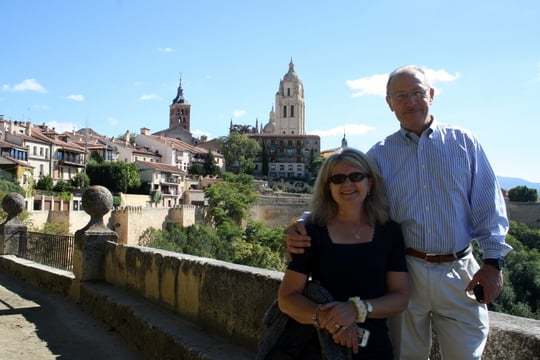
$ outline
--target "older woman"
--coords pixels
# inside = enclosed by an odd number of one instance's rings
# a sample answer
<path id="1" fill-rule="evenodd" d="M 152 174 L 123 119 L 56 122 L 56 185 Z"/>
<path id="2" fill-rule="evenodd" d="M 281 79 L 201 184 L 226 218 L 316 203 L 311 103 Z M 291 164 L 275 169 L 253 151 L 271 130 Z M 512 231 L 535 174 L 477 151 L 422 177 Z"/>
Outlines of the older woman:
<path id="1" fill-rule="evenodd" d="M 354 149 L 349 148 L 332 155 L 324 161 L 317 178 L 310 208 L 311 214 L 306 224 L 306 229 L 313 243 L 303 254 L 294 254 L 280 286 L 278 298 L 280 310 L 301 324 L 310 324 L 327 331 L 331 333 L 335 342 L 353 350 L 353 359 L 392 359 L 393 355 L 386 320 L 388 316 L 402 311 L 406 308 L 409 298 L 409 288 L 403 240 L 399 225 L 389 219 L 387 201 L 379 171 L 364 153 Z M 309 299 L 303 292 L 309 277 L 319 282 L 336 300 L 325 304 L 319 304 Z M 315 336 L 310 349 L 305 350 L 312 359 L 317 352 L 322 359 L 319 342 Z"/>

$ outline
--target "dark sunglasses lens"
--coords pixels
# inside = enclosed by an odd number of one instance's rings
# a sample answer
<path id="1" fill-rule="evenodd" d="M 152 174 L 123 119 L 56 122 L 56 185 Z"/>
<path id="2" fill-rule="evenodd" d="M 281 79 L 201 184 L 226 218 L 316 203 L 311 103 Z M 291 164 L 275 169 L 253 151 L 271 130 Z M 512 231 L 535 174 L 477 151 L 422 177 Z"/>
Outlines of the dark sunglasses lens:
<path id="1" fill-rule="evenodd" d="M 357 172 L 349 174 L 349 179 L 353 182 L 359 182 L 363 180 L 363 179 L 368 176 L 362 173 Z"/>
<path id="2" fill-rule="evenodd" d="M 348 176 L 344 174 L 337 174 L 330 177 L 330 182 L 334 183 L 335 184 L 341 184 L 345 182 Z"/>
<path id="3" fill-rule="evenodd" d="M 349 178 L 351 182 L 359 182 L 363 180 L 365 178 L 369 176 L 367 175 L 359 172 L 355 172 L 347 175 L 343 174 L 336 174 L 332 176 L 331 176 L 329 180 L 334 184 L 341 184 L 345 182 L 347 178 Z"/>

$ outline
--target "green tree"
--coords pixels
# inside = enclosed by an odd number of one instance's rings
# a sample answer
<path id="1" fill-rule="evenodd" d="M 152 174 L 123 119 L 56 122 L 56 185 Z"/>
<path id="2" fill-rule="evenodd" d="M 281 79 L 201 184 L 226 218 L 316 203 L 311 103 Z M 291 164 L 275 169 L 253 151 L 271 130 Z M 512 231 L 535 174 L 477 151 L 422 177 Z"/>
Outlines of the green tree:
<path id="1" fill-rule="evenodd" d="M 158 204 L 163 198 L 163 194 L 158 190 L 152 190 L 150 194 L 150 198 L 152 203 L 154 204 Z"/>
<path id="2" fill-rule="evenodd" d="M 504 285 L 503 290 L 497 299 L 488 305 L 489 310 L 506 313 L 512 315 L 540 319 L 540 254 L 538 247 L 540 236 L 540 230 L 536 229 L 530 229 L 526 225 L 510 221 L 510 229 L 506 239 L 507 243 L 512 246 L 513 250 L 505 257 L 506 267 L 503 269 L 504 273 Z M 481 263 L 481 255 L 475 252 L 475 255 Z"/>
<path id="3" fill-rule="evenodd" d="M 253 181 L 253 177 L 245 174 L 235 175 L 227 172 L 224 176 L 224 181 L 219 182 L 204 189 L 205 196 L 208 200 L 208 212 L 217 228 L 229 219 L 239 225 L 243 219 L 247 218 L 249 208 L 254 204 L 257 199 L 257 194 L 254 189 Z"/>
<path id="4" fill-rule="evenodd" d="M 205 155 L 204 159 L 203 168 L 203 174 L 204 176 L 211 175 L 218 175 L 220 174 L 220 170 L 216 163 L 214 155 L 213 155 L 211 150 L 209 150 L 209 152 Z"/>
<path id="5" fill-rule="evenodd" d="M 309 164 L 308 168 L 313 177 L 316 177 L 321 166 L 324 160 L 325 159 L 319 156 L 315 156 L 314 149 L 310 149 L 310 157 Z"/>
<path id="6" fill-rule="evenodd" d="M 255 130 L 252 126 L 248 125 L 244 125 L 236 124 L 232 126 L 230 130 L 230 133 L 245 134 L 251 133 Z"/>
<path id="7" fill-rule="evenodd" d="M 203 166 L 199 163 L 194 163 L 189 167 L 188 172 L 189 174 L 194 175 L 204 175 L 204 171 Z"/>
<path id="8" fill-rule="evenodd" d="M 61 179 L 57 181 L 52 190 L 56 192 L 63 193 L 71 193 L 73 189 L 73 187 L 67 182 Z"/>
<path id="9" fill-rule="evenodd" d="M 118 140 L 125 141 L 127 140 L 130 144 L 134 144 L 136 139 L 137 133 L 133 132 L 129 132 L 129 139 L 126 139 L 126 135 L 125 133 L 118 136 L 117 137 Z"/>
<path id="10" fill-rule="evenodd" d="M 510 221 L 509 235 L 513 236 L 513 238 L 519 240 L 520 245 L 530 249 L 537 248 L 535 249 L 540 249 L 540 229 L 531 229 L 526 225 L 522 223 L 518 223 L 514 221 Z"/>
<path id="11" fill-rule="evenodd" d="M 224 156 L 227 171 L 231 171 L 235 173 L 241 174 L 245 173 L 250 174 L 255 167 L 254 160 L 257 154 L 260 152 L 261 148 L 259 144 L 256 140 L 250 138 L 246 135 L 235 132 L 224 138 L 222 151 Z"/>
<path id="12" fill-rule="evenodd" d="M 538 193 L 536 189 L 530 189 L 525 186 L 518 186 L 508 191 L 508 197 L 510 201 L 523 202 L 537 202 L 538 198 Z"/>
<path id="13" fill-rule="evenodd" d="M 86 173 L 82 172 L 77 174 L 70 180 L 71 185 L 75 188 L 85 188 L 89 186 L 90 184 L 90 179 Z"/>
<path id="14" fill-rule="evenodd" d="M 47 175 L 43 176 L 40 176 L 40 177 L 35 187 L 37 189 L 41 190 L 50 191 L 52 190 L 54 186 L 54 182 L 51 176 Z"/>
<path id="15" fill-rule="evenodd" d="M 3 199 L 4 195 L 8 193 L 15 192 L 20 194 L 25 197 L 25 190 L 19 185 L 13 182 L 3 178 L 0 178 L 0 198 Z"/>
<path id="16" fill-rule="evenodd" d="M 104 162 L 104 160 L 100 153 L 98 151 L 94 150 L 90 152 L 89 159 L 91 162 L 102 163 Z"/>
<path id="17" fill-rule="evenodd" d="M 107 188 L 112 192 L 120 192 L 127 193 L 129 189 L 134 189 L 140 187 L 141 181 L 138 168 L 134 163 L 114 162 L 107 162 L 99 163 L 91 162 L 87 166 L 86 172 L 90 179 L 90 183 L 93 185 L 101 185 Z"/>

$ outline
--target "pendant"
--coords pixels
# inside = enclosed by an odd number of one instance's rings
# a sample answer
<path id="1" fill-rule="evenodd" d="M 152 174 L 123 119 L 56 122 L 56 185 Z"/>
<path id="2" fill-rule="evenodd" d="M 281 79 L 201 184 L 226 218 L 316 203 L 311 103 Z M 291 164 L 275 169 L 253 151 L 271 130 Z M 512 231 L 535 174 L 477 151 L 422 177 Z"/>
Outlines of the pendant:
<path id="1" fill-rule="evenodd" d="M 356 240 L 360 240 L 361 239 L 361 235 L 359 233 L 355 233 L 354 235 L 354 239 Z"/>

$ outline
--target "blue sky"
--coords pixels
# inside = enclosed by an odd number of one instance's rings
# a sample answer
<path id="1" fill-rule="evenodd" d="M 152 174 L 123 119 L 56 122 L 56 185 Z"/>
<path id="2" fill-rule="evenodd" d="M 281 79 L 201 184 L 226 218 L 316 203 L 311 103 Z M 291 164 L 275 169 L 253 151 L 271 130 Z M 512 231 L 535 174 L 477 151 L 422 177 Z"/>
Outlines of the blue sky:
<path id="1" fill-rule="evenodd" d="M 103 135 L 116 136 L 145 127 L 153 132 L 168 128 L 168 111 L 181 77 L 186 99 L 191 105 L 191 130 L 196 135 L 206 134 L 211 138 L 227 135 L 229 123 L 254 125 L 257 118 L 264 126 L 274 103 L 275 94 L 292 58 L 305 89 L 307 133 L 320 134 L 322 150 L 339 146 L 344 132 L 350 145 L 366 152 L 373 143 L 398 129 L 398 122 L 386 105 L 383 94 L 387 74 L 396 67 L 406 64 L 417 64 L 429 69 L 437 92 L 432 111 L 439 120 L 468 128 L 479 138 L 498 175 L 540 182 L 540 123 L 537 112 L 540 96 L 540 2 L 535 0 L 509 1 L 430 1 L 364 0 L 306 1 L 200 0 L 196 1 L 164 0 L 145 1 L 109 0 L 80 1 L 66 0 L 1 0 L 0 112 L 6 119 L 46 123 L 61 131 L 90 127 Z"/>

